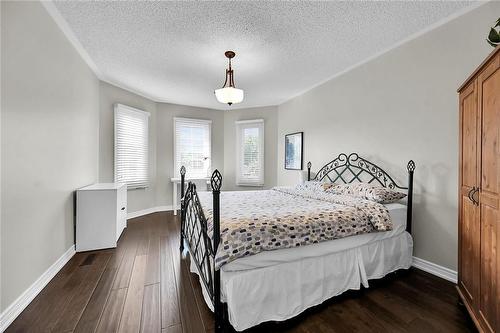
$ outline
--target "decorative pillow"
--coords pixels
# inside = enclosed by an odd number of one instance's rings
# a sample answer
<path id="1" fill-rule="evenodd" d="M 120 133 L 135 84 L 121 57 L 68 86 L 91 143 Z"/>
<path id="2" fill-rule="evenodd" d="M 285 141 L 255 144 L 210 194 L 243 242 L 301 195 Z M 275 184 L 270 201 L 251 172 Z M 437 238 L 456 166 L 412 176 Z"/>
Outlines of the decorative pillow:
<path id="1" fill-rule="evenodd" d="M 323 183 L 322 186 L 324 191 L 328 191 L 334 187 L 338 186 L 338 184 L 332 183 Z"/>
<path id="2" fill-rule="evenodd" d="M 334 184 L 330 187 L 324 190 L 331 193 L 354 196 L 384 204 L 391 203 L 395 202 L 407 196 L 405 193 L 400 192 L 378 185 L 374 184 L 362 183 L 352 183 L 350 184 Z"/>

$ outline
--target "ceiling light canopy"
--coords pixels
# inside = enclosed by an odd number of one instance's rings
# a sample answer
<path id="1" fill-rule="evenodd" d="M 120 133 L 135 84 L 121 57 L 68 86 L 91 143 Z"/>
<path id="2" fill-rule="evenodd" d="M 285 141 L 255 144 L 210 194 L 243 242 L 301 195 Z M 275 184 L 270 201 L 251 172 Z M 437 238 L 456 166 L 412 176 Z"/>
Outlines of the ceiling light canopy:
<path id="1" fill-rule="evenodd" d="M 243 101 L 244 95 L 243 90 L 236 88 L 234 82 L 234 76 L 233 71 L 231 65 L 231 59 L 235 57 L 235 52 L 231 51 L 226 51 L 225 55 L 229 60 L 229 66 L 226 70 L 226 76 L 224 84 L 222 88 L 215 90 L 215 95 L 218 101 L 222 103 L 230 105 L 239 103 Z"/>

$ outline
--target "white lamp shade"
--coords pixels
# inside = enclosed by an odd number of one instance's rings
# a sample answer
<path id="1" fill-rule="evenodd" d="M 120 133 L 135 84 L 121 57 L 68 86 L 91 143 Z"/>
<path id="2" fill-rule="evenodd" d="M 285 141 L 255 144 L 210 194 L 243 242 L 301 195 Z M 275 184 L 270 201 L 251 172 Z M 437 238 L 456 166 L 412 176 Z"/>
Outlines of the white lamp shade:
<path id="1" fill-rule="evenodd" d="M 218 101 L 222 103 L 229 104 L 234 104 L 242 102 L 244 97 L 244 93 L 243 90 L 231 87 L 227 87 L 215 90 L 215 94 Z"/>

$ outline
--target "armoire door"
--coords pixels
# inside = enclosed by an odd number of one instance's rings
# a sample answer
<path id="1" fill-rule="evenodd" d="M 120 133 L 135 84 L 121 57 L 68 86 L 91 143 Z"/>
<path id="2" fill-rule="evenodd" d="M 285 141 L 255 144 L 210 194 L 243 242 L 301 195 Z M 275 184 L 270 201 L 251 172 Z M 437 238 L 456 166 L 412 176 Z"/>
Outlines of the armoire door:
<path id="1" fill-rule="evenodd" d="M 459 202 L 460 206 L 459 217 L 459 242 L 460 246 L 459 251 L 459 287 L 462 294 L 468 304 L 473 306 L 476 302 L 477 296 L 479 292 L 479 251 L 480 239 L 479 210 L 472 200 L 470 196 L 478 183 L 479 172 L 478 171 L 478 158 L 479 114 L 477 104 L 477 100 L 476 81 L 474 81 L 460 93 L 460 162 L 461 166 L 460 181 L 460 195 Z"/>
<path id="2" fill-rule="evenodd" d="M 497 254 L 497 246 L 500 246 L 499 237 L 499 222 L 500 215 L 499 210 L 500 188 L 500 132 L 500 56 L 496 56 L 478 77 L 478 95 L 480 103 L 479 108 L 481 112 L 481 136 L 480 167 L 481 173 L 479 194 L 475 200 L 479 201 L 481 226 L 480 269 L 480 283 L 479 302 L 478 306 L 480 319 L 483 323 L 486 331 L 496 332 L 500 314 L 499 304 L 500 300 L 500 287 L 497 280 L 500 276 L 496 273 L 500 267 Z"/>

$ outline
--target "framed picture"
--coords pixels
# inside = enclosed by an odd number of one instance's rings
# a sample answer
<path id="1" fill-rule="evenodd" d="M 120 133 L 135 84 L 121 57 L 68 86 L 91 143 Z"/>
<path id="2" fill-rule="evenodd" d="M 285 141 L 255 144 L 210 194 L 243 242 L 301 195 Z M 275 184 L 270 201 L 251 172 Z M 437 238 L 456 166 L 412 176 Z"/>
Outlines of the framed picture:
<path id="1" fill-rule="evenodd" d="M 292 170 L 303 170 L 303 132 L 296 132 L 298 133 L 293 133 L 285 135 L 285 169 Z"/>

